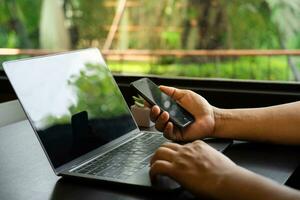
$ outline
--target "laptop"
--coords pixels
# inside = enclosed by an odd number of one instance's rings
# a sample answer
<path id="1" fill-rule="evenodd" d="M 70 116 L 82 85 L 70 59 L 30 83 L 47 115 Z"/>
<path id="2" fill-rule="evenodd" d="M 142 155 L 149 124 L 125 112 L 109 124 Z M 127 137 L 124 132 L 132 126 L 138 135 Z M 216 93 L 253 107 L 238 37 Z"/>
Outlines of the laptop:
<path id="1" fill-rule="evenodd" d="M 98 49 L 93 48 L 48 56 L 5 62 L 3 66 L 33 129 L 55 173 L 59 176 L 68 176 L 82 178 L 149 187 L 161 187 L 161 189 L 174 189 L 180 187 L 175 182 L 167 178 L 157 185 L 152 185 L 149 176 L 149 162 L 155 150 L 163 143 L 167 141 L 161 133 L 141 131 L 136 124 L 128 107 L 111 73 Z"/>

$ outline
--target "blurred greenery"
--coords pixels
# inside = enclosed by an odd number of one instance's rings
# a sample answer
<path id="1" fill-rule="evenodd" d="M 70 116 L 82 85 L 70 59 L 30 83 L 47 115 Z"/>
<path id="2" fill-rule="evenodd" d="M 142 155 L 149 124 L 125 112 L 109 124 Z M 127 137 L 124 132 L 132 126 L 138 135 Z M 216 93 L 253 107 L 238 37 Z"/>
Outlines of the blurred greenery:
<path id="1" fill-rule="evenodd" d="M 109 118 L 127 113 L 126 106 L 121 104 L 123 98 L 120 92 L 118 92 L 117 86 L 113 79 L 111 74 L 107 67 L 97 64 L 86 64 L 86 68 L 80 71 L 80 74 L 72 77 L 69 83 L 76 90 L 77 96 L 77 105 L 72 105 L 69 109 L 72 114 L 77 113 L 84 110 L 89 112 L 90 117 L 98 117 Z M 102 104 L 99 108 L 99 102 L 100 98 Z"/>
<path id="2" fill-rule="evenodd" d="M 224 61 L 219 61 L 215 60 L 210 62 L 198 63 L 191 63 L 157 64 L 153 64 L 145 62 L 123 62 L 121 63 L 113 61 L 109 61 L 108 65 L 111 70 L 118 73 L 129 74 L 149 74 L 158 75 L 165 74 L 169 76 L 186 76 L 191 77 L 214 78 L 222 78 L 245 79 L 265 80 L 269 80 L 290 81 L 292 77 L 291 76 L 291 71 L 287 64 L 287 58 L 283 56 L 284 57 L 274 57 L 270 58 L 266 57 L 249 57 L 237 59 L 232 59 Z"/>
<path id="3" fill-rule="evenodd" d="M 198 48 L 202 49 L 219 48 L 238 48 L 246 49 L 281 48 L 280 40 L 286 43 L 287 48 L 299 48 L 300 28 L 298 21 L 300 14 L 300 0 L 260 0 L 242 1 L 234 0 L 230 1 L 220 0 L 166 0 L 160 1 L 132 0 L 133 6 L 129 6 L 125 11 L 128 17 L 121 25 L 135 27 L 136 29 L 125 28 L 129 33 L 128 48 L 145 49 L 163 49 Z M 105 40 L 115 12 L 118 0 L 57 0 L 62 4 L 62 8 L 65 15 L 65 23 L 70 32 L 74 48 L 88 47 L 92 45 L 100 47 Z M 39 28 L 42 0 L 2 0 L 0 4 L 0 47 L 39 48 Z M 121 37 L 119 32 L 114 41 L 113 47 L 119 47 Z M 188 45 L 189 40 L 193 41 L 193 45 Z"/>
<path id="4" fill-rule="evenodd" d="M 0 47 L 13 48 L 17 47 L 24 48 L 39 48 L 38 40 L 39 32 L 38 33 L 40 10 L 41 12 L 41 0 L 33 0 L 35 1 L 27 0 L 2 0 L 0 4 Z"/>
<path id="5" fill-rule="evenodd" d="M 253 0 L 245 1 L 233 0 L 229 1 L 223 0 L 166 0 L 160 1 L 138 0 L 131 0 L 130 5 L 126 8 L 120 29 L 115 36 L 111 48 L 116 49 L 300 49 L 300 0 Z M 241 58 L 232 62 L 230 58 L 218 63 L 218 67 L 205 58 L 206 62 L 190 59 L 181 60 L 173 57 L 164 57 L 156 62 L 140 63 L 141 68 L 137 69 L 136 64 L 129 62 L 112 63 L 112 70 L 118 72 L 121 67 L 123 72 L 138 73 L 151 73 L 165 75 L 173 75 L 207 77 L 243 78 L 271 80 L 292 80 L 292 76 L 278 74 L 283 65 L 277 63 L 284 63 L 286 69 L 286 58 L 253 58 L 255 61 L 252 67 L 248 67 L 252 61 L 245 63 L 248 58 Z M 72 48 L 78 48 L 97 47 L 101 49 L 105 41 L 117 7 L 119 0 L 55 0 L 60 3 L 65 18 L 64 23 L 68 31 Z M 0 0 L 0 47 L 11 48 L 40 48 L 39 35 L 41 8 L 42 4 L 47 0 Z M 294 63 L 300 68 L 300 58 L 293 58 Z M 14 57 L 2 58 L 0 62 Z"/>

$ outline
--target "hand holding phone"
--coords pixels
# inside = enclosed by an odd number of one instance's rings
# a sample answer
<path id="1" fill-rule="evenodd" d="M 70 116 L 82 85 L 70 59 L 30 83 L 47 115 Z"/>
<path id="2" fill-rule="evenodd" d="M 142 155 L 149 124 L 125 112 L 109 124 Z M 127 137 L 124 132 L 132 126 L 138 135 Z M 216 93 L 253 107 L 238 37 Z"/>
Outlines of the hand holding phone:
<path id="1" fill-rule="evenodd" d="M 138 80 L 131 83 L 130 86 L 134 88 L 149 104 L 159 106 L 161 110 L 161 112 L 165 111 L 169 113 L 170 119 L 170 121 L 174 123 L 177 127 L 182 129 L 186 127 L 194 121 L 194 118 L 192 114 L 191 114 L 182 107 L 173 99 L 169 96 L 162 92 L 161 91 L 158 86 L 149 79 L 147 78 L 143 78 Z"/>

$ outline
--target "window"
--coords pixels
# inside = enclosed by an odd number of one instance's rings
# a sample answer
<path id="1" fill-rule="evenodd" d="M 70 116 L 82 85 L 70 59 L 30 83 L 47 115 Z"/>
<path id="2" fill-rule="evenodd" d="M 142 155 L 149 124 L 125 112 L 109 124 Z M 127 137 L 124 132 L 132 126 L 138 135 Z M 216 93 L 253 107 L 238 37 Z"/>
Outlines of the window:
<path id="1" fill-rule="evenodd" d="M 183 76 L 187 77 L 245 79 L 279 81 L 300 81 L 300 24 L 298 20 L 300 16 L 300 1 L 294 0 L 256 0 L 246 1 L 204 0 L 164 0 L 160 1 L 138 0 L 59 0 L 55 1 L 39 0 L 5 0 L 0 6 L 0 48 L 11 48 L 0 50 L 0 61 L 49 53 L 53 51 L 94 47 L 98 47 L 105 56 L 109 66 L 113 72 L 127 74 L 150 74 L 166 76 Z M 18 54 L 13 49 L 23 49 Z M 37 49 L 32 52 L 25 49 Z"/>

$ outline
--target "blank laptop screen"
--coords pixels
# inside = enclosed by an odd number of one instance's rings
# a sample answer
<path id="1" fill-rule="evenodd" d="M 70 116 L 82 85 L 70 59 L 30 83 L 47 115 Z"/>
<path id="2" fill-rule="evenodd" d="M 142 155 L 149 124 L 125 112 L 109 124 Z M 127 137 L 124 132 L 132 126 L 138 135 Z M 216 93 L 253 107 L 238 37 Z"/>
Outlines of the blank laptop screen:
<path id="1" fill-rule="evenodd" d="M 57 168 L 68 162 L 101 146 L 137 128 L 134 121 L 118 87 L 115 82 L 101 55 L 97 49 L 89 49 L 64 54 L 13 62 L 9 62 L 4 65 L 5 70 L 27 115 L 38 135 L 54 167 Z"/>

